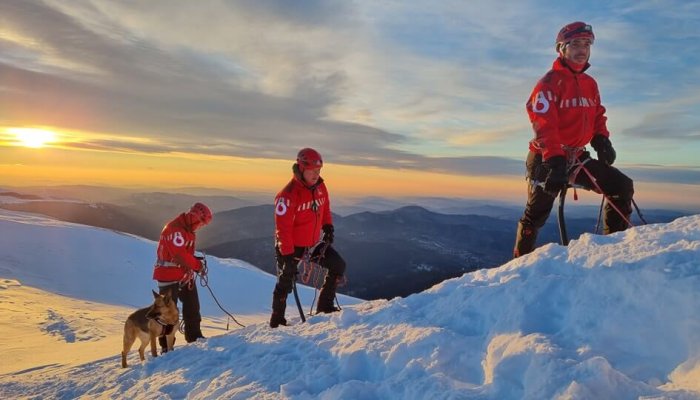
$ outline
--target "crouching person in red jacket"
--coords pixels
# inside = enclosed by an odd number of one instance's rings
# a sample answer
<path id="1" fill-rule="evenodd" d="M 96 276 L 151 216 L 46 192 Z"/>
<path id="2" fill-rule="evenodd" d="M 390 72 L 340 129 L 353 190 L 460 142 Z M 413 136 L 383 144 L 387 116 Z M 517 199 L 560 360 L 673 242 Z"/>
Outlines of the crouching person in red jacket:
<path id="1" fill-rule="evenodd" d="M 158 245 L 157 254 L 157 260 L 154 266 L 153 278 L 158 282 L 160 294 L 170 292 L 172 297 L 177 303 L 178 299 L 182 302 L 182 318 L 184 322 L 185 340 L 189 343 L 203 337 L 200 326 L 201 321 L 200 306 L 194 274 L 202 272 L 202 262 L 194 255 L 196 238 L 195 231 L 211 222 L 212 218 L 212 212 L 205 204 L 197 202 L 193 205 L 189 211 L 181 214 L 167 224 L 162 231 Z M 165 337 L 160 337 L 159 341 L 163 352 L 167 351 Z"/>
<path id="2" fill-rule="evenodd" d="M 270 324 L 272 328 L 287 324 L 285 313 L 287 296 L 292 290 L 297 271 L 297 265 L 302 256 L 319 241 L 321 230 L 324 232 L 323 240 L 328 244 L 319 264 L 328 271 L 319 295 L 317 313 L 330 313 L 338 310 L 334 305 L 337 284 L 343 279 L 345 268 L 345 261 L 330 244 L 333 242 L 334 232 L 328 192 L 320 173 L 323 163 L 321 156 L 315 149 L 304 148 L 297 154 L 297 161 L 293 166 L 293 176 L 289 183 L 278 193 L 275 199 L 276 252 L 279 277 L 273 293 L 272 310 Z M 318 246 L 315 251 L 317 254 L 322 246 Z"/>

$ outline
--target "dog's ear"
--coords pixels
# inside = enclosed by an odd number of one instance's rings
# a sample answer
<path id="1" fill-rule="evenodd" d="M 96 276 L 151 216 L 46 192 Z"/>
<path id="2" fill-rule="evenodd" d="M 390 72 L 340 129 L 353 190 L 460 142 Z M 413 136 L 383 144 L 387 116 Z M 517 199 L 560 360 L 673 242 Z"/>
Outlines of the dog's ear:
<path id="1" fill-rule="evenodd" d="M 152 291 L 153 295 L 156 300 L 160 295 L 153 290 Z"/>

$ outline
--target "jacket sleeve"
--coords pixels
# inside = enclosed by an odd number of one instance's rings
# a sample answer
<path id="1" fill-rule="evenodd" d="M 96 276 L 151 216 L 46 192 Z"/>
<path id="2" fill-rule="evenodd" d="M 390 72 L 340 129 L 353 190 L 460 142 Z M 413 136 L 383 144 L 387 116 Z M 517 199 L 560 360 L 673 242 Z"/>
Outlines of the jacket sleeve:
<path id="1" fill-rule="evenodd" d="M 599 134 L 609 138 L 609 132 L 607 128 L 607 118 L 605 114 L 606 110 L 604 106 L 602 105 L 598 88 L 597 84 L 594 80 L 595 95 L 595 99 L 597 106 L 594 125 L 594 135 Z"/>
<path id="2" fill-rule="evenodd" d="M 200 261 L 193 255 L 193 245 L 188 245 L 187 241 L 190 234 L 181 229 L 175 228 L 170 233 L 163 244 L 168 248 L 168 252 L 171 256 L 171 261 L 181 266 L 194 271 L 200 271 L 202 266 Z"/>
<path id="3" fill-rule="evenodd" d="M 201 262 L 192 254 L 188 253 L 184 253 L 180 255 L 179 253 L 174 253 L 175 262 L 192 270 L 196 272 L 200 271 L 202 267 Z"/>
<path id="4" fill-rule="evenodd" d="M 292 192 L 286 192 L 282 191 L 275 199 L 275 234 L 278 248 L 282 255 L 288 255 L 294 252 L 293 230 L 296 208 L 296 201 Z"/>
<path id="5" fill-rule="evenodd" d="M 324 191 L 326 194 L 326 200 L 324 203 L 323 207 L 323 211 L 321 219 L 321 226 L 328 224 L 332 225 L 333 223 L 331 210 L 330 203 L 330 196 L 327 187 L 325 187 L 325 182 L 324 184 Z"/>
<path id="6" fill-rule="evenodd" d="M 559 97 L 558 93 L 553 86 L 549 84 L 547 79 L 543 78 L 536 85 L 526 105 L 526 109 L 532 125 L 536 137 L 531 141 L 531 145 L 540 150 L 545 160 L 558 155 L 564 155 L 559 129 L 559 112 L 558 105 Z"/>

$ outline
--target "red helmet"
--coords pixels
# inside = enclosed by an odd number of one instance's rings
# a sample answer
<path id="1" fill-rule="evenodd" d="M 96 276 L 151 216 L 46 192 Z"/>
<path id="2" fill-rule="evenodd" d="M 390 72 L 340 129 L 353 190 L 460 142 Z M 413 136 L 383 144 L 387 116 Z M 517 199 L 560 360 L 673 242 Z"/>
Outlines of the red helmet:
<path id="1" fill-rule="evenodd" d="M 198 202 L 193 204 L 189 211 L 190 214 L 197 217 L 205 226 L 210 223 L 212 219 L 212 213 L 208 206 L 202 203 Z"/>
<path id="2" fill-rule="evenodd" d="M 558 52 L 562 45 L 566 44 L 575 39 L 580 38 L 585 38 L 590 39 L 592 44 L 595 38 L 591 25 L 587 24 L 583 22 L 578 21 L 565 25 L 559 32 L 556 39 L 556 49 Z"/>
<path id="3" fill-rule="evenodd" d="M 311 148 L 304 148 L 299 151 L 297 157 L 297 163 L 301 172 L 307 169 L 321 168 L 323 165 L 323 161 L 321 155 L 315 150 Z"/>

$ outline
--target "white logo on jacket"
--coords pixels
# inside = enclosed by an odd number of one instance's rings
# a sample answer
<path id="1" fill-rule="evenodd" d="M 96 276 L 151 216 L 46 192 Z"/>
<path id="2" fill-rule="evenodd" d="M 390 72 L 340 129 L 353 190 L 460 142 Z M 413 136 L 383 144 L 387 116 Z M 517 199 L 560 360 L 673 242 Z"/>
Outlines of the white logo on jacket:
<path id="1" fill-rule="evenodd" d="M 181 232 L 175 232 L 172 241 L 174 245 L 178 247 L 182 247 L 185 243 L 185 240 Z"/>
<path id="2" fill-rule="evenodd" d="M 532 104 L 532 108 L 533 112 L 538 113 L 547 113 L 550 107 L 549 101 L 551 100 L 551 92 L 548 92 L 550 96 L 550 99 L 548 100 L 545 95 L 542 91 L 538 91 L 534 97 L 533 95 Z"/>
<path id="3" fill-rule="evenodd" d="M 280 197 L 282 198 L 279 198 L 275 208 L 275 211 L 276 215 L 281 216 L 285 214 L 286 214 L 288 207 L 284 198 Z"/>

